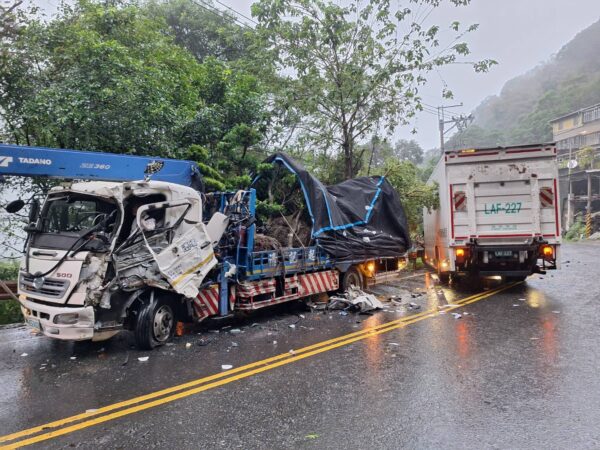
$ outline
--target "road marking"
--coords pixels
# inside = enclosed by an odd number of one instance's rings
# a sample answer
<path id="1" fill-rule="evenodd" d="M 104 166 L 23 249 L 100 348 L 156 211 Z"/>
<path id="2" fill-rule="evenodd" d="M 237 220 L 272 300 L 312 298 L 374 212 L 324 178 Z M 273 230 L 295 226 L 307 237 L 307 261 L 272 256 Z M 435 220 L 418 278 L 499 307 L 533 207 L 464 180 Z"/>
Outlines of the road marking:
<path id="1" fill-rule="evenodd" d="M 224 372 L 215 374 L 155 392 L 106 406 L 88 413 L 83 413 L 0 437 L 0 442 L 12 441 L 18 438 L 32 435 L 43 431 L 47 432 L 0 447 L 2 449 L 14 449 L 67 434 L 121 417 L 168 403 L 288 364 L 374 336 L 388 332 L 438 315 L 438 311 L 431 309 L 379 325 L 324 341 L 296 350 L 293 354 L 285 353 L 258 361 Z M 456 302 L 444 311 L 449 311 L 484 299 L 522 283 L 517 282 L 489 291 L 473 295 Z M 92 418 L 48 433 L 49 428 L 56 428 L 79 420 Z"/>

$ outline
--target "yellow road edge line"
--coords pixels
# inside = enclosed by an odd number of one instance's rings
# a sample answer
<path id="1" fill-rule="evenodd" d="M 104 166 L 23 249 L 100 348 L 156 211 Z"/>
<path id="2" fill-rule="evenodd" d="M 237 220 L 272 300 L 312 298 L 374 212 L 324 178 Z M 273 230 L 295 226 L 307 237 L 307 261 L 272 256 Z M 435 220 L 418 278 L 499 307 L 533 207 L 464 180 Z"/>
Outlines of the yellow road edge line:
<path id="1" fill-rule="evenodd" d="M 438 315 L 438 310 L 428 310 L 426 315 L 421 315 L 415 318 L 416 314 L 407 321 L 379 330 L 372 330 L 366 335 L 357 336 L 298 355 L 280 361 L 220 380 L 159 399 L 102 416 L 64 428 L 39 435 L 5 446 L 0 449 L 14 449 L 50 439 L 128 415 L 158 406 L 236 381 L 285 365 L 337 348 L 409 325 Z M 452 310 L 474 302 L 482 300 L 519 284 L 519 282 L 475 296 L 469 297 L 445 310 Z"/>
<path id="2" fill-rule="evenodd" d="M 406 324 L 411 324 L 417 321 L 437 315 L 438 310 L 429 310 L 419 313 L 335 338 L 323 341 L 295 350 L 295 357 L 289 353 L 280 354 L 233 369 L 202 378 L 120 402 L 105 406 L 94 411 L 79 414 L 0 437 L 0 442 L 5 442 L 71 423 L 78 420 L 96 416 L 111 411 L 192 387 L 221 378 L 228 377 L 223 380 L 205 385 L 200 388 L 186 390 L 175 395 L 187 394 L 182 397 L 206 390 L 201 388 L 209 385 L 209 389 L 238 379 L 245 378 L 246 373 L 254 374 L 255 371 L 245 372 L 241 375 L 229 376 L 264 364 L 264 367 L 257 369 L 258 373 L 285 364 L 299 360 L 304 352 L 309 356 L 320 353 L 322 349 L 330 350 L 382 332 L 390 331 Z M 446 311 L 458 308 L 466 304 L 483 299 L 512 287 L 520 283 L 515 283 L 491 291 L 475 294 L 454 303 L 455 306 L 444 308 Z M 162 400 L 169 399 L 174 396 L 170 396 L 134 407 L 122 410 L 129 411 L 147 404 L 159 405 Z M 28 445 L 27 439 L 2 448 L 18 448 L 13 446 Z M 122 411 L 81 423 L 84 424 L 92 422 L 89 426 L 95 424 L 94 420 L 98 420 L 121 412 Z M 56 430 L 36 437 L 51 435 L 63 430 Z M 63 429 L 66 430 L 81 424 L 77 424 Z M 120 414 L 112 418 L 121 417 Z M 127 413 L 130 414 L 138 410 Z"/>

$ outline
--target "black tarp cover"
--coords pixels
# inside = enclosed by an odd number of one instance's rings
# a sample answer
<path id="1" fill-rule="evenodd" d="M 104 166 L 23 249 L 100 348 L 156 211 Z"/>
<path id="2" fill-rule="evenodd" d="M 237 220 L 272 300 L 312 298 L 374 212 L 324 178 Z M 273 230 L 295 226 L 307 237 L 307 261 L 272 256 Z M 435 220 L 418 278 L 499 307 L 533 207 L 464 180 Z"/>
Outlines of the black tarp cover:
<path id="1" fill-rule="evenodd" d="M 380 258 L 402 256 L 410 246 L 410 241 L 406 217 L 398 194 L 385 177 L 362 177 L 348 180 L 333 186 L 325 186 L 299 163 L 284 153 L 277 153 L 266 159 L 266 163 L 279 163 L 296 175 L 303 191 L 306 204 L 313 223 L 312 235 L 320 246 L 339 262 L 346 262 Z"/>

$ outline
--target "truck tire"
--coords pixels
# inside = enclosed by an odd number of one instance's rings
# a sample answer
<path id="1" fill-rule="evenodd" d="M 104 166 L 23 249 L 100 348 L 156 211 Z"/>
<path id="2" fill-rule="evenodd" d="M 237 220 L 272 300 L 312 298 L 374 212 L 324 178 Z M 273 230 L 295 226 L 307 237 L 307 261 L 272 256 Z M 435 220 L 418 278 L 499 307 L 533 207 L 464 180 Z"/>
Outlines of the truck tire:
<path id="1" fill-rule="evenodd" d="M 506 277 L 505 281 L 510 283 L 513 282 L 524 282 L 527 278 L 527 276 L 508 276 L 510 277 Z"/>
<path id="2" fill-rule="evenodd" d="M 438 275 L 438 277 L 440 281 L 440 283 L 445 285 L 449 284 L 451 276 L 450 273 L 446 272 L 439 272 Z"/>
<path id="3" fill-rule="evenodd" d="M 158 346 L 163 345 L 169 341 L 172 337 L 176 328 L 175 315 L 173 307 L 169 301 L 163 298 L 160 298 L 155 301 L 151 301 L 142 305 L 138 312 L 135 325 L 134 333 L 136 346 L 140 349 L 146 350 L 150 350 Z"/>
<path id="4" fill-rule="evenodd" d="M 346 291 L 353 285 L 360 289 L 364 289 L 364 280 L 362 275 L 357 267 L 353 266 L 348 271 L 343 274 L 342 281 L 342 290 Z"/>

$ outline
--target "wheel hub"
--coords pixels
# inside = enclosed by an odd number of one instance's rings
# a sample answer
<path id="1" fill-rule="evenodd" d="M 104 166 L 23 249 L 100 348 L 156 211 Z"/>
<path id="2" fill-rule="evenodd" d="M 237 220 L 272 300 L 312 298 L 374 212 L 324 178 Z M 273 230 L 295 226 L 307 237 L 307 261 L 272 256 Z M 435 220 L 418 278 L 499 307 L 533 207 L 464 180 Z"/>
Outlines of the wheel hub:
<path id="1" fill-rule="evenodd" d="M 174 323 L 173 314 L 171 308 L 166 305 L 162 305 L 156 312 L 154 317 L 153 326 L 154 335 L 156 340 L 160 342 L 166 341 L 170 336 Z"/>

